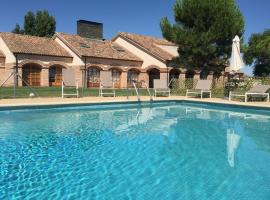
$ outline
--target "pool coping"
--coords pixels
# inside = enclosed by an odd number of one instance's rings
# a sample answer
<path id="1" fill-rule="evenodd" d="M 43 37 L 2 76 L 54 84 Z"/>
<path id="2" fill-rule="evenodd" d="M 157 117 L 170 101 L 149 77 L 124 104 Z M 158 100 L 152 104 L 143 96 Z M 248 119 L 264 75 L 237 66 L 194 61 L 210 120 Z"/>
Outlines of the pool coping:
<path id="1" fill-rule="evenodd" d="M 72 107 L 76 107 L 102 105 L 129 104 L 147 105 L 151 104 L 160 103 L 178 102 L 185 103 L 191 103 L 199 105 L 218 105 L 227 107 L 228 106 L 232 108 L 244 108 L 258 110 L 270 111 L 270 103 L 268 106 L 267 104 L 249 103 L 230 101 L 210 99 L 202 99 L 177 97 L 171 97 L 169 98 L 164 98 L 154 99 L 153 101 L 149 101 L 149 99 L 144 99 L 140 101 L 140 104 L 137 103 L 139 102 L 135 99 L 131 100 L 132 99 L 111 99 L 102 101 L 100 100 L 88 102 L 87 101 L 81 102 L 83 101 L 73 102 L 46 102 L 48 103 L 42 102 L 38 103 L 18 104 L 10 104 L 0 105 L 0 111 L 16 110 L 31 109 L 42 109 L 57 108 Z"/>

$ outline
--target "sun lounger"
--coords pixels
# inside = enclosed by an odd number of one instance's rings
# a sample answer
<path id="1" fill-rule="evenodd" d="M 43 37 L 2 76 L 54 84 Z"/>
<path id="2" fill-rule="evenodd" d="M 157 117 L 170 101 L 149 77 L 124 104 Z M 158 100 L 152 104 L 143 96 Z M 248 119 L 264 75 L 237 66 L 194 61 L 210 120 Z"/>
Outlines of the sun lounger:
<path id="1" fill-rule="evenodd" d="M 248 97 L 250 96 L 257 97 L 262 96 L 266 97 L 268 102 L 269 102 L 269 93 L 266 92 L 270 89 L 270 85 L 256 85 L 254 86 L 250 89 L 250 90 L 243 94 L 244 93 L 239 93 L 230 91 L 229 96 L 229 101 L 231 101 L 232 97 L 244 97 L 246 103 L 248 101 Z"/>
<path id="2" fill-rule="evenodd" d="M 62 98 L 64 98 L 66 96 L 74 96 L 78 98 L 79 96 L 79 90 L 78 83 L 75 78 L 75 70 L 73 69 L 63 69 L 62 74 Z M 67 93 L 65 92 L 65 88 L 75 88 L 72 90 L 75 90 L 75 93 Z"/>
<path id="3" fill-rule="evenodd" d="M 210 99 L 211 97 L 211 92 L 212 80 L 198 80 L 197 84 L 196 85 L 195 89 L 187 89 L 186 93 L 186 97 L 188 97 L 189 94 L 199 94 L 202 100 L 203 97 L 204 92 L 205 93 L 209 93 Z"/>
<path id="4" fill-rule="evenodd" d="M 167 84 L 167 80 L 155 79 L 154 80 L 154 94 L 156 97 L 158 93 L 164 94 L 168 94 L 169 97 L 170 95 L 170 89 Z"/>
<path id="5" fill-rule="evenodd" d="M 115 97 L 116 96 L 115 93 L 114 83 L 113 83 L 111 71 L 101 71 L 100 74 L 100 81 L 99 96 L 107 95 L 111 95 Z"/>

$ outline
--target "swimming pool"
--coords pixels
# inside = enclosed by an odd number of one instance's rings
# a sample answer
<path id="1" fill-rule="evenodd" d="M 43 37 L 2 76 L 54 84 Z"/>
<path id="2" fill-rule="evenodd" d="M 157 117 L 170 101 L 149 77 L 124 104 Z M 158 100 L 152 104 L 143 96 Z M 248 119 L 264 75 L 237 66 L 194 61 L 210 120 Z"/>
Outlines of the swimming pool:
<path id="1" fill-rule="evenodd" d="M 245 200 L 270 199 L 270 112 L 267 111 L 183 102 L 166 102 L 146 105 L 127 104 L 35 109 L 13 110 L 0 111 L 0 199 L 150 199 L 216 199 Z"/>

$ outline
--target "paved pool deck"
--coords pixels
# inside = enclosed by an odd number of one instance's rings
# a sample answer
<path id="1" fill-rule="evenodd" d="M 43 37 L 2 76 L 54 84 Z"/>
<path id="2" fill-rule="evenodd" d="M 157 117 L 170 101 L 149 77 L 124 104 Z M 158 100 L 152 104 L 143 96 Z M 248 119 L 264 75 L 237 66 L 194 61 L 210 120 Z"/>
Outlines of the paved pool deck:
<path id="1" fill-rule="evenodd" d="M 10 99 L 0 99 L 0 108 L 27 106 L 52 105 L 57 105 L 80 104 L 102 103 L 125 102 L 136 102 L 138 98 L 134 97 L 130 97 L 128 98 L 123 96 L 121 97 L 93 97 L 71 98 L 32 98 Z M 205 99 L 187 97 L 181 96 L 173 96 L 169 97 L 155 97 L 152 99 L 157 101 L 168 100 L 181 100 L 201 102 L 214 103 L 222 104 L 235 105 L 249 106 L 270 108 L 270 103 L 268 102 L 246 102 L 248 103 L 237 101 L 228 101 L 227 99 L 215 98 L 203 98 Z M 150 99 L 149 97 L 145 97 L 141 96 L 141 101 L 149 101 Z"/>

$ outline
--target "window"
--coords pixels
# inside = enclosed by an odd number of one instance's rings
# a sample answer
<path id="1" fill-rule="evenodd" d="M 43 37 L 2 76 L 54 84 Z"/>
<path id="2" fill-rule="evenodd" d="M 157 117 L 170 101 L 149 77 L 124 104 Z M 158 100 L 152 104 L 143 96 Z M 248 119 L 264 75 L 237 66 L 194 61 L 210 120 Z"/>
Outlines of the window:
<path id="1" fill-rule="evenodd" d="M 121 77 L 121 72 L 120 71 L 116 69 L 112 69 L 112 79 L 114 83 L 114 86 L 119 88 L 120 87 Z"/>
<path id="2" fill-rule="evenodd" d="M 41 67 L 37 65 L 29 65 L 31 64 L 24 66 L 22 70 L 22 76 L 23 80 L 27 82 L 30 86 L 40 86 L 41 80 Z M 23 81 L 23 86 L 27 86 L 26 85 Z"/>
<path id="3" fill-rule="evenodd" d="M 160 79 L 160 71 L 159 70 L 154 68 L 155 69 L 152 69 L 148 71 L 149 79 L 149 88 L 153 88 L 154 86 L 154 79 Z"/>
<path id="4" fill-rule="evenodd" d="M 90 68 L 88 68 L 88 87 L 99 87 L 100 79 L 100 70 L 98 68 L 92 67 Z"/>
<path id="5" fill-rule="evenodd" d="M 49 68 L 49 86 L 61 86 L 62 82 L 62 67 L 60 66 L 53 66 Z"/>
<path id="6" fill-rule="evenodd" d="M 135 80 L 137 82 L 138 81 L 139 73 L 138 71 L 134 70 L 129 70 L 127 76 L 127 81 L 128 87 L 133 87 L 133 85 L 132 81 Z"/>

